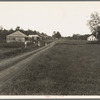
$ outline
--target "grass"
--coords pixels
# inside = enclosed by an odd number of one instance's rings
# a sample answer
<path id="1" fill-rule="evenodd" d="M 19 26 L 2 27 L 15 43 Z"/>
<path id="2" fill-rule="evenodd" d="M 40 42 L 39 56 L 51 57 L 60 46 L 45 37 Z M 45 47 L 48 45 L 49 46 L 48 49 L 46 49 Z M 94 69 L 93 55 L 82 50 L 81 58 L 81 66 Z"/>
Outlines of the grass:
<path id="1" fill-rule="evenodd" d="M 10 58 L 8 57 L 13 57 L 21 54 L 29 51 L 35 50 L 39 48 L 38 46 L 33 44 L 34 43 L 29 43 L 27 44 L 27 48 L 24 47 L 24 43 L 21 43 L 15 42 L 13 43 L 0 43 L 0 60 Z M 39 46 L 41 47 L 44 45 Z"/>
<path id="2" fill-rule="evenodd" d="M 35 58 L 34 61 L 34 62 L 29 63 L 26 69 L 24 69 L 24 71 L 16 76 L 16 78 L 12 79 L 7 85 L 0 93 L 0 94 L 5 95 L 5 94 L 8 95 L 100 95 L 100 51 L 100 45 L 98 44 L 87 44 L 86 41 L 82 41 L 66 40 L 62 40 L 52 48 L 45 52 L 45 54 L 41 54 L 40 57 Z"/>
<path id="3" fill-rule="evenodd" d="M 0 53 L 0 60 L 7 59 L 10 57 L 15 57 L 16 56 L 24 53 L 27 52 L 38 49 L 40 47 L 34 46 L 30 46 L 32 47 L 24 48 L 15 48 L 7 50 L 6 48 L 6 50 L 3 48 L 1 49 L 6 51 Z"/>
<path id="4" fill-rule="evenodd" d="M 27 48 L 25 48 L 25 44 L 20 42 L 13 42 L 9 43 L 3 42 L 1 43 L 0 44 L 0 60 L 11 57 L 16 56 L 23 53 L 33 50 L 35 50 L 39 48 L 38 46 L 33 44 L 34 43 L 27 43 Z M 44 46 L 45 44 L 43 43 L 47 42 L 45 43 L 50 43 L 54 41 L 50 39 L 48 40 L 42 40 L 41 42 L 41 46 L 40 47 Z"/>

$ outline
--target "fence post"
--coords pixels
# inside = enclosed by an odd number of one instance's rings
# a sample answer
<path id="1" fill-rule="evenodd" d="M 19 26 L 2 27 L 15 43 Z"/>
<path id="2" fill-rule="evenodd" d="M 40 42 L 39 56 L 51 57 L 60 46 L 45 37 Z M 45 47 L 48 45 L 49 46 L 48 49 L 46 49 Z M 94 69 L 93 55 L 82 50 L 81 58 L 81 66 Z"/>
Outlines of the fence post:
<path id="1" fill-rule="evenodd" d="M 25 49 L 27 46 L 27 42 L 25 40 L 24 44 L 25 42 Z"/>

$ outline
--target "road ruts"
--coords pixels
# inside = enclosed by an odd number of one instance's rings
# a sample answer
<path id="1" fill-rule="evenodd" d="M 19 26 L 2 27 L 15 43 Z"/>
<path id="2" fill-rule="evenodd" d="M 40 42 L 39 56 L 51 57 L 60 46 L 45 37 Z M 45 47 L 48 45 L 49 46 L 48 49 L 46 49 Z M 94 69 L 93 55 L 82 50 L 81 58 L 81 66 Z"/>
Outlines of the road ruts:
<path id="1" fill-rule="evenodd" d="M 0 61 L 0 66 L 4 66 L 8 65 L 8 68 L 4 69 L 5 70 L 0 71 L 0 91 L 1 91 L 3 87 L 7 85 L 7 81 L 8 82 L 22 71 L 27 67 L 29 66 L 30 62 L 32 62 L 32 60 L 36 57 L 37 57 L 41 54 L 43 53 L 50 48 L 55 45 L 58 41 L 55 41 L 53 42 L 48 45 L 38 49 L 34 51 L 29 52 L 26 54 L 21 55 L 10 59 L 5 60 L 1 62 Z M 11 63 L 15 63 L 11 66 L 9 66 L 11 64 Z M 20 60 L 22 61 L 19 61 Z"/>

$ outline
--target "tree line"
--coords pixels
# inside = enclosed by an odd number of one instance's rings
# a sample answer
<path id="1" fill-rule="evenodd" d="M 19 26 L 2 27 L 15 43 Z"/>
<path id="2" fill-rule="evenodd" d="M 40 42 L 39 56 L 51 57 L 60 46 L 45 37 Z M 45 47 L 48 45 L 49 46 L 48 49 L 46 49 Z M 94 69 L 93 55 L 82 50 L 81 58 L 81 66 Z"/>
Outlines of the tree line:
<path id="1" fill-rule="evenodd" d="M 20 31 L 26 35 L 33 34 L 35 35 L 36 34 L 40 35 L 41 33 L 39 32 L 35 30 L 34 31 L 29 29 L 28 30 L 24 30 L 22 29 L 18 26 L 14 29 L 9 29 L 11 30 L 3 29 L 1 26 L 0 31 L 0 42 L 2 42 L 6 40 L 6 36 L 16 31 Z M 44 34 L 46 33 L 42 33 L 43 34 Z"/>
<path id="2" fill-rule="evenodd" d="M 91 35 L 89 34 L 82 35 L 78 34 L 74 34 L 71 36 L 66 37 L 71 40 L 87 40 L 87 37 Z"/>
<path id="3" fill-rule="evenodd" d="M 33 35 L 37 35 L 42 36 L 40 35 L 45 36 L 47 36 L 49 38 L 53 38 L 51 37 L 56 38 L 61 38 L 61 34 L 59 32 L 55 32 L 55 35 L 54 32 L 52 36 L 47 35 L 47 34 L 42 32 L 41 34 L 39 31 L 34 30 L 34 31 L 29 29 L 27 30 L 22 29 L 18 26 L 14 29 L 12 29 L 12 28 L 8 30 L 3 28 L 1 25 L 0 30 L 0 42 L 5 42 L 6 40 L 6 36 L 16 31 L 20 31 L 26 35 L 30 35 L 28 34 Z"/>

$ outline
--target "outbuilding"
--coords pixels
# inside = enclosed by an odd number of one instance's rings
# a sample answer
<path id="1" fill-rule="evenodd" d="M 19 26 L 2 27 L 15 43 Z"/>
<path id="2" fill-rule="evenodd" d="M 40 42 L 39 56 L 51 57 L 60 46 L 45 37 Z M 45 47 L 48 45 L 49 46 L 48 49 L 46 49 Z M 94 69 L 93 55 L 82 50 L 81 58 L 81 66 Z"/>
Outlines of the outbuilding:
<path id="1" fill-rule="evenodd" d="M 29 35 L 29 37 L 35 39 L 33 40 L 38 40 L 40 37 L 37 35 Z"/>
<path id="2" fill-rule="evenodd" d="M 88 41 L 98 41 L 98 39 L 93 35 L 92 35 L 88 37 L 87 40 Z"/>
<path id="3" fill-rule="evenodd" d="M 6 40 L 8 42 L 24 42 L 29 41 L 29 37 L 23 33 L 19 31 L 15 31 L 17 32 L 12 33 L 9 35 L 7 35 Z"/>

